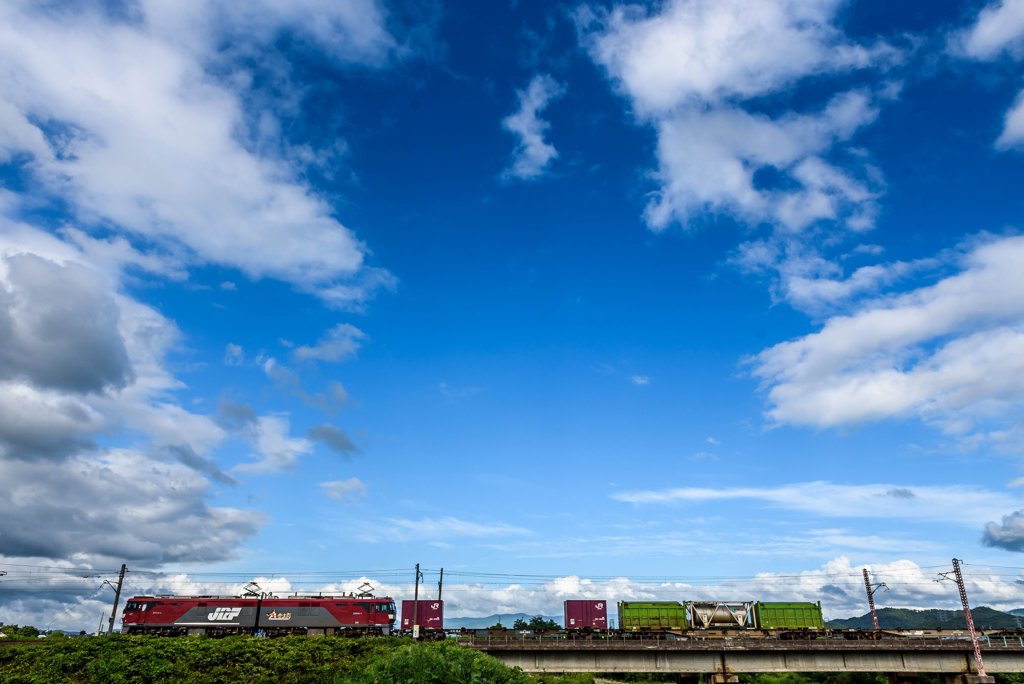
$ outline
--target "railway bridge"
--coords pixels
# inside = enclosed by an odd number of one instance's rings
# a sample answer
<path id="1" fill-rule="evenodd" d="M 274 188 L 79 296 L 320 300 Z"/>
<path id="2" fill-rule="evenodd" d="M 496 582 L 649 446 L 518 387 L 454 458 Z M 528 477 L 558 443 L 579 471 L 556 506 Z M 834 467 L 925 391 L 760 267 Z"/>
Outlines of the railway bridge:
<path id="1" fill-rule="evenodd" d="M 539 639 L 524 634 L 506 637 L 461 637 L 460 643 L 487 653 L 510 665 L 531 673 L 662 673 L 679 681 L 696 681 L 701 674 L 715 683 L 735 682 L 739 673 L 802 672 L 885 672 L 894 683 L 910 679 L 916 674 L 929 673 L 942 675 L 948 683 L 973 684 L 993 682 L 992 673 L 1024 673 L 1024 640 L 1020 637 L 990 637 L 982 644 L 982 657 L 987 677 L 979 677 L 970 640 L 912 638 L 850 641 L 834 639 L 792 640 L 745 639 L 597 638 Z"/>

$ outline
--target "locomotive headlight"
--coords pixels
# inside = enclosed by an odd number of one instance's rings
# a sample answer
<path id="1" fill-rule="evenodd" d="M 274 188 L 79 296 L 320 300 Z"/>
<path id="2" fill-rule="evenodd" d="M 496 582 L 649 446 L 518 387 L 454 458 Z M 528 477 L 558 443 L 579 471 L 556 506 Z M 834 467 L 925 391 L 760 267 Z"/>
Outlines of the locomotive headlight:
<path id="1" fill-rule="evenodd" d="M 395 614 L 388 614 L 387 616 L 389 620 L 394 621 L 395 617 L 396 617 Z"/>

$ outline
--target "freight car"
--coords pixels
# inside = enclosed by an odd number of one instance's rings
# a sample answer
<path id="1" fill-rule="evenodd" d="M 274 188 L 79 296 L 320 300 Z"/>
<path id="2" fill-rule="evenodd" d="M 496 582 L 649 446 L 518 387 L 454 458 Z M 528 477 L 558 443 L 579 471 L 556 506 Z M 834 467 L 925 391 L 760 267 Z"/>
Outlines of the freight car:
<path id="1" fill-rule="evenodd" d="M 227 597 L 223 596 L 136 596 L 129 599 L 123 612 L 121 633 L 134 634 L 224 636 L 234 634 L 249 634 L 270 636 L 352 634 L 391 634 L 396 616 L 396 606 L 391 598 L 360 595 L 293 595 L 288 597 L 260 596 Z"/>
<path id="2" fill-rule="evenodd" d="M 401 633 L 410 634 L 415 637 L 426 636 L 433 638 L 444 638 L 444 604 L 442 600 L 403 600 L 401 604 Z"/>
<path id="3" fill-rule="evenodd" d="M 607 610 L 607 602 L 603 600 L 565 600 L 563 608 L 563 624 L 565 629 L 570 632 L 601 632 L 608 629 Z"/>
<path id="4" fill-rule="evenodd" d="M 727 601 L 660 601 L 632 602 L 620 601 L 618 605 L 619 630 L 627 633 L 726 636 L 742 633 L 748 636 L 773 636 L 783 638 L 804 635 L 825 630 L 820 603 Z"/>

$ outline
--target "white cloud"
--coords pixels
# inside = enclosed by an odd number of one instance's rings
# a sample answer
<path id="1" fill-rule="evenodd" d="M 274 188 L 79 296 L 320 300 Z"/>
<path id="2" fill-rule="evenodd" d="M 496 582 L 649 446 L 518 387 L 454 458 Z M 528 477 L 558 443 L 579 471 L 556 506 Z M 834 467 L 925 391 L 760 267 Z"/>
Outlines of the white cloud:
<path id="1" fill-rule="evenodd" d="M 1000 0 L 989 4 L 981 10 L 974 24 L 966 29 L 954 35 L 951 42 L 954 50 L 974 59 L 994 59 L 1004 52 L 1017 57 L 1024 56 L 1024 0 Z"/>
<path id="2" fill-rule="evenodd" d="M 387 31 L 385 11 L 376 0 L 347 0 L 340 2 L 329 0 L 257 0 L 239 4 L 230 0 L 208 0 L 193 2 L 181 2 L 177 0 L 141 0 L 142 10 L 155 32 L 168 39 L 197 51 L 207 52 L 215 48 L 212 42 L 222 37 L 245 38 L 248 42 L 268 43 L 285 30 L 294 31 L 316 43 L 318 47 L 337 60 L 379 65 L 399 48 L 396 39 Z"/>
<path id="3" fill-rule="evenodd" d="M 1018 148 L 1024 146 L 1024 90 L 1018 95 L 1014 104 L 1007 112 L 1004 119 L 1004 126 L 1003 130 L 995 144 L 998 149 Z"/>
<path id="4" fill-rule="evenodd" d="M 517 137 L 518 141 L 511 165 L 503 173 L 503 177 L 524 180 L 534 179 L 543 174 L 549 165 L 558 155 L 557 150 L 550 144 L 544 140 L 544 134 L 550 124 L 539 118 L 540 112 L 546 108 L 551 101 L 563 95 L 565 91 L 564 87 L 547 74 L 539 74 L 534 77 L 526 89 L 517 91 L 519 110 L 502 121 L 503 128 Z"/>
<path id="5" fill-rule="evenodd" d="M 771 347 L 750 360 L 754 373 L 768 387 L 769 417 L 776 422 L 826 427 L 896 417 L 918 417 L 953 433 L 964 433 L 977 423 L 1010 417 L 1024 402 L 1024 281 L 1018 276 L 1024 260 L 1024 237 L 1010 237 L 991 240 L 974 248 L 962 260 L 962 271 L 932 285 L 891 297 L 880 297 L 863 303 L 855 313 L 827 319 L 821 331 Z"/>
<path id="6" fill-rule="evenodd" d="M 774 299 L 786 302 L 798 310 L 817 316 L 841 310 L 847 310 L 853 301 L 862 297 L 876 294 L 885 287 L 924 270 L 941 265 L 935 259 L 922 259 L 909 262 L 895 262 L 862 266 L 847 271 L 843 262 L 850 257 L 871 254 L 877 255 L 881 252 L 855 248 L 835 261 L 824 258 L 815 247 L 795 238 L 776 239 L 756 240 L 741 244 L 731 260 L 733 265 L 749 273 L 773 273 L 775 277 L 772 294 Z"/>
<path id="7" fill-rule="evenodd" d="M 362 343 L 367 338 L 366 334 L 351 324 L 338 324 L 332 328 L 313 346 L 301 346 L 292 351 L 295 358 L 302 360 L 318 360 L 332 362 L 337 362 L 354 356 Z"/>
<path id="8" fill-rule="evenodd" d="M 321 487 L 329 498 L 340 501 L 354 501 L 362 499 L 366 497 L 366 485 L 357 478 L 350 478 L 343 481 L 331 481 L 321 483 Z"/>
<path id="9" fill-rule="evenodd" d="M 405 519 L 386 519 L 388 528 L 384 536 L 385 538 L 429 540 L 442 540 L 456 538 L 478 538 L 529 535 L 530 531 L 523 528 L 503 523 L 487 523 L 465 520 L 450 516 L 441 518 L 426 518 L 417 520 Z M 374 537 L 379 540 L 380 535 Z"/>
<path id="10" fill-rule="evenodd" d="M 645 211 L 648 223 L 655 230 L 665 229 L 673 220 L 686 225 L 697 212 L 724 211 L 752 224 L 766 219 L 790 231 L 799 231 L 818 220 L 845 221 L 849 229 L 862 230 L 860 222 L 874 210 L 872 201 L 878 193 L 862 181 L 821 158 L 837 142 L 846 140 L 859 128 L 873 121 L 878 113 L 866 92 L 849 92 L 836 96 L 821 112 L 808 115 L 787 114 L 777 119 L 727 106 L 713 110 L 691 109 L 658 120 L 658 176 L 662 187 Z M 754 176 L 761 169 L 772 169 L 788 177 L 797 188 L 759 188 Z"/>
<path id="11" fill-rule="evenodd" d="M 819 251 L 874 228 L 878 200 L 885 182 L 864 150 L 854 147 L 854 136 L 877 119 L 881 103 L 898 97 L 899 83 L 880 83 L 876 87 L 842 91 L 822 91 L 818 102 L 793 109 L 791 93 L 798 83 L 825 75 L 838 75 L 865 68 L 885 69 L 903 58 L 902 52 L 885 43 L 859 44 L 846 37 L 837 25 L 843 3 L 838 0 L 769 0 L 753 4 L 739 0 L 672 0 L 652 6 L 621 5 L 608 10 L 585 8 L 576 14 L 582 44 L 632 106 L 638 121 L 650 125 L 657 134 L 657 170 L 651 174 L 658 187 L 650 194 L 644 214 L 648 228 L 658 232 L 677 224 L 687 229 L 702 224 L 706 215 L 725 215 L 751 226 L 771 225 L 772 233 L 763 243 L 784 255 L 780 242 L 799 240 L 806 258 L 825 262 Z M 870 288 L 870 273 L 864 271 L 849 286 Z M 818 293 L 806 295 L 814 307 L 826 294 L 827 282 Z M 764 264 L 775 269 L 796 267 L 774 258 Z M 813 289 L 813 283 L 793 283 L 804 291 Z"/>
<path id="12" fill-rule="evenodd" d="M 831 22 L 842 3 L 838 0 L 769 0 L 752 4 L 739 0 L 671 0 L 652 13 L 635 5 L 619 6 L 607 13 L 585 10 L 579 17 L 591 55 L 629 96 L 642 117 L 662 114 L 698 102 L 718 103 L 731 99 L 744 99 L 775 91 L 807 75 L 866 67 L 882 59 L 894 59 L 896 52 L 884 45 L 868 48 L 850 43 Z"/>
<path id="13" fill-rule="evenodd" d="M 282 471 L 291 469 L 300 457 L 311 452 L 314 444 L 308 439 L 289 436 L 290 422 L 285 415 L 268 415 L 259 417 L 254 425 L 250 426 L 256 461 L 252 463 L 244 463 L 235 467 L 236 471 L 262 474 Z"/>
<path id="14" fill-rule="evenodd" d="M 970 526 L 979 526 L 1015 505 L 1015 498 L 1005 494 L 964 486 L 921 486 L 905 487 L 891 484 L 845 485 L 822 482 L 806 482 L 771 487 L 736 487 L 719 489 L 691 487 L 630 491 L 613 494 L 611 498 L 620 502 L 644 505 L 718 502 L 734 500 L 760 501 L 774 507 L 826 517 L 851 518 L 880 518 L 952 523 Z"/>
<path id="15" fill-rule="evenodd" d="M 847 556 L 838 556 L 815 568 L 794 572 L 763 572 L 749 577 L 711 578 L 685 577 L 656 580 L 633 579 L 627 576 L 614 577 L 560 576 L 529 584 L 496 585 L 484 581 L 445 584 L 446 616 L 483 616 L 521 612 L 532 615 L 560 615 L 565 599 L 602 599 L 608 602 L 611 617 L 618 601 L 643 600 L 725 600 L 743 597 L 749 600 L 821 602 L 826 619 L 860 616 L 867 612 L 862 569 L 868 567 L 873 582 L 885 582 L 891 590 L 883 595 L 886 604 L 921 609 L 941 608 L 954 609 L 959 608 L 959 597 L 953 583 L 935 581 L 937 573 L 907 559 L 854 565 Z M 994 571 L 971 570 L 966 579 L 968 593 L 974 602 L 1006 609 L 1015 607 L 1020 596 L 1015 584 Z"/>
<path id="16" fill-rule="evenodd" d="M 950 45 L 953 52 L 967 58 L 990 61 L 1007 56 L 1014 59 L 1024 58 L 1024 0 L 1001 0 L 989 4 L 981 10 L 975 22 L 970 26 L 952 35 Z M 994 144 L 996 148 L 1002 150 L 1024 146 L 1024 91 L 1022 91 L 1004 117 L 1004 129 Z"/>
<path id="17" fill-rule="evenodd" d="M 631 375 L 629 379 L 634 384 L 640 386 L 645 386 L 651 384 L 651 377 L 644 375 Z"/>
<path id="18" fill-rule="evenodd" d="M 294 160 L 259 155 L 247 148 L 242 134 L 246 129 L 241 96 L 211 75 L 207 62 L 217 57 L 217 37 L 236 30 L 253 37 L 273 38 L 272 30 L 287 27 L 308 30 L 331 46 L 369 56 L 388 43 L 374 2 L 323 3 L 312 0 L 290 5 L 266 0 L 247 10 L 233 9 L 234 3 L 143 3 L 135 23 L 119 22 L 100 12 L 73 7 L 51 12 L 35 11 L 29 3 L 6 3 L 0 10 L 0 66 L 6 75 L 0 82 L 0 158 L 23 153 L 31 159 L 24 166 L 45 189 L 69 203 L 83 224 L 114 225 L 135 239 L 148 240 L 197 262 L 236 267 L 252 278 L 269 277 L 285 280 L 338 306 L 357 306 L 389 278 L 364 267 L 365 247 L 333 215 L 332 208 L 301 180 Z M 353 40 L 340 42 L 331 33 L 344 27 Z M 314 17 L 303 13 L 312 7 L 325 10 Z"/>

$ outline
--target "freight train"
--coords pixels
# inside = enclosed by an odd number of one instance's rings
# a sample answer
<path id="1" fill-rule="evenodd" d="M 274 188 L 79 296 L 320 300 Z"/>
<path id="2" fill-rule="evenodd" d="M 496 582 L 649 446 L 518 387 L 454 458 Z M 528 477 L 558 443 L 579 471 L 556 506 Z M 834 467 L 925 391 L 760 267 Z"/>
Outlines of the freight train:
<path id="1" fill-rule="evenodd" d="M 211 596 L 137 596 L 129 599 L 122 615 L 122 633 L 132 634 L 225 636 L 235 634 L 251 634 L 264 636 L 303 635 L 385 635 L 400 633 L 425 638 L 442 638 L 446 635 L 443 600 L 403 601 L 399 630 L 395 630 L 396 604 L 390 597 L 375 597 L 365 592 L 359 594 L 274 596 L 252 595 L 237 597 Z M 809 635 L 825 631 L 820 603 L 673 601 L 619 602 L 617 606 L 618 629 L 609 629 L 607 600 L 565 600 L 564 605 L 564 634 L 597 634 L 629 636 L 663 635 L 792 637 Z"/>

